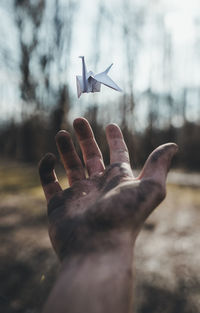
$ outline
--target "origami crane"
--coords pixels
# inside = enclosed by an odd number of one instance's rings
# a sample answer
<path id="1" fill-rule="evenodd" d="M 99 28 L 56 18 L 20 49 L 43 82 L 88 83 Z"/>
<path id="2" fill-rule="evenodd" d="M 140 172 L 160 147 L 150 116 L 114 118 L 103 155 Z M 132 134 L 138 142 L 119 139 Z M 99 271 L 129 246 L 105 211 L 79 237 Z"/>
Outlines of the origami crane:
<path id="1" fill-rule="evenodd" d="M 107 74 L 112 66 L 113 64 L 110 65 L 105 71 L 95 75 L 92 71 L 87 72 L 87 71 L 85 63 L 84 56 L 79 56 L 82 60 L 82 76 L 76 76 L 77 92 L 78 98 L 80 97 L 82 93 L 96 92 L 100 92 L 101 86 L 101 84 L 105 84 L 104 85 L 113 89 L 117 91 L 122 91 L 117 85 Z"/>

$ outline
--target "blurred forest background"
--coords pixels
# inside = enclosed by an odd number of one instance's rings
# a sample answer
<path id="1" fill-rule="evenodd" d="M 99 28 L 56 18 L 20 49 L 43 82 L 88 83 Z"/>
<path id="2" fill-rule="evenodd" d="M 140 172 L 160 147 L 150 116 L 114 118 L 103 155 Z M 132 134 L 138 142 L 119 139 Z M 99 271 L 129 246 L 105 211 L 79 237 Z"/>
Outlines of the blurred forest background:
<path id="1" fill-rule="evenodd" d="M 91 121 L 98 141 L 104 153 L 106 161 L 108 161 L 108 152 L 103 131 L 104 125 L 112 121 L 121 124 L 135 167 L 141 166 L 149 152 L 158 145 L 167 141 L 175 141 L 179 146 L 181 152 L 176 160 L 176 166 L 194 170 L 200 170 L 200 142 L 199 138 L 200 126 L 200 53 L 200 14 L 190 3 L 178 5 L 174 2 L 153 0 L 131 1 L 100 1 L 88 2 L 60 0 L 54 1 L 40 0 L 30 1 L 18 0 L 14 1 L 1 1 L 0 10 L 2 18 L 0 50 L 1 72 L 1 103 L 0 130 L 1 156 L 28 162 L 37 162 L 46 151 L 55 150 L 54 134 L 61 128 L 71 129 L 73 116 L 83 115 Z M 88 68 L 97 72 L 101 71 L 113 61 L 114 66 L 110 74 L 124 91 L 120 94 L 104 87 L 101 93 L 92 95 L 83 95 L 79 101 L 76 96 L 75 76 L 81 72 L 81 63 L 77 55 L 85 55 Z"/>
<path id="2" fill-rule="evenodd" d="M 136 265 L 138 276 L 136 287 L 136 308 L 138 313 L 197 313 L 199 309 L 200 274 L 199 267 L 200 261 L 199 244 L 197 240 L 200 236 L 200 219 L 199 215 L 200 201 L 200 142 L 199 138 L 200 130 L 200 2 L 196 0 L 185 1 L 173 0 L 84 0 L 0 0 L 1 27 L 0 32 L 0 171 L 1 176 L 0 189 L 0 231 L 2 242 L 0 249 L 0 311 L 6 313 L 39 313 L 58 271 L 58 263 L 51 249 L 46 229 L 45 203 L 39 183 L 36 165 L 41 157 L 48 151 L 57 154 L 54 139 L 55 133 L 61 129 L 72 131 L 73 117 L 84 116 L 91 122 L 98 143 L 103 153 L 105 162 L 109 163 L 109 151 L 105 140 L 104 127 L 111 122 L 116 122 L 121 126 L 130 154 L 133 168 L 140 168 L 151 151 L 159 145 L 169 141 L 176 142 L 179 146 L 179 152 L 174 161 L 174 170 L 169 179 L 167 200 L 162 204 L 165 208 L 156 211 L 147 222 L 141 235 L 136 253 Z M 78 55 L 85 55 L 88 70 L 100 72 L 113 62 L 114 66 L 110 72 L 111 78 L 124 90 L 121 94 L 103 86 L 101 93 L 83 94 L 79 100 L 76 94 L 75 75 L 81 74 L 81 62 Z M 58 167 L 62 184 L 67 186 L 62 169 Z"/>

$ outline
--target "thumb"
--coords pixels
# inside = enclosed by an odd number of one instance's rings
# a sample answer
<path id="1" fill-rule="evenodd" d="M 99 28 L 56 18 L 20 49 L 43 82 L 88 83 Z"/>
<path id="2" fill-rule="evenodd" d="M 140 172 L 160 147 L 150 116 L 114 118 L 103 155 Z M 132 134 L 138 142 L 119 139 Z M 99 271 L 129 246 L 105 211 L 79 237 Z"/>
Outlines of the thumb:
<path id="1" fill-rule="evenodd" d="M 145 179 L 150 178 L 152 179 L 163 186 L 165 185 L 167 174 L 169 170 L 173 156 L 175 155 L 178 149 L 178 146 L 174 143 L 169 143 L 162 145 L 155 149 L 150 155 L 145 163 L 145 164 L 138 178 L 141 179 Z"/>

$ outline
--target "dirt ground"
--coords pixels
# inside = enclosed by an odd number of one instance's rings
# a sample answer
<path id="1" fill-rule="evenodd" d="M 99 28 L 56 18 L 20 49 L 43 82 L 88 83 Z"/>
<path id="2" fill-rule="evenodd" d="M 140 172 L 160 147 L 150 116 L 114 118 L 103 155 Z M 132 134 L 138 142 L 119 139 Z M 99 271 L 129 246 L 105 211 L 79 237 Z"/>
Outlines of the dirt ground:
<path id="1" fill-rule="evenodd" d="M 136 275 L 135 296 L 135 302 L 134 306 L 137 313 L 195 313 L 200 312 L 200 202 L 200 175 L 194 174 L 182 174 L 173 172 L 169 181 L 167 199 L 155 210 L 146 223 L 143 230 L 138 238 L 135 253 L 135 262 L 134 266 Z M 0 253 L 0 313 L 39 313 L 54 281 L 59 268 L 59 264 L 51 248 L 47 232 L 46 206 L 39 183 L 36 168 L 18 164 L 1 162 L 0 169 L 0 234 L 1 238 Z"/>

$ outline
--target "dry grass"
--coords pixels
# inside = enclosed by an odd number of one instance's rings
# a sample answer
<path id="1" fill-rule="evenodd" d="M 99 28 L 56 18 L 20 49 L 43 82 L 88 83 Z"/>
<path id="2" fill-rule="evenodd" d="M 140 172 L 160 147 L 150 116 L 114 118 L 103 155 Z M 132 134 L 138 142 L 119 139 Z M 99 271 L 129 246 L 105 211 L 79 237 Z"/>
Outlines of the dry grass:
<path id="1" fill-rule="evenodd" d="M 200 226 L 200 188 L 185 187 L 181 187 L 177 185 L 168 185 L 168 192 L 165 200 L 153 213 L 149 218 L 137 241 L 136 251 L 137 289 L 136 287 L 137 300 L 136 305 L 138 313 L 154 312 L 159 313 L 183 313 L 199 312 L 200 298 L 199 300 L 200 282 L 200 253 L 199 248 Z"/>

